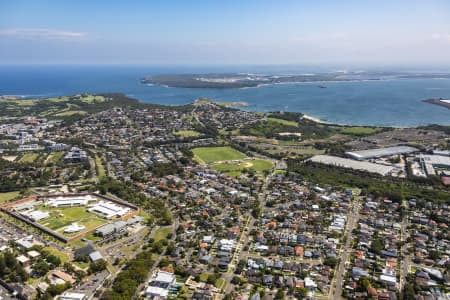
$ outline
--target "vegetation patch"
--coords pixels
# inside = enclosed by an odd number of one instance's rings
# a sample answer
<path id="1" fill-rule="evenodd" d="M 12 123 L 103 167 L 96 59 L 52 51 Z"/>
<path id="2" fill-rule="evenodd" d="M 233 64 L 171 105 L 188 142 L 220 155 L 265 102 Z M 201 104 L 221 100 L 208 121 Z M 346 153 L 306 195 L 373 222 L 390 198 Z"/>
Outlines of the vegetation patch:
<path id="1" fill-rule="evenodd" d="M 0 204 L 6 203 L 7 202 L 16 198 L 20 195 L 20 192 L 18 191 L 14 191 L 12 192 L 0 193 Z"/>
<path id="2" fill-rule="evenodd" d="M 258 172 L 258 173 L 271 170 L 274 167 L 272 162 L 267 160 L 259 159 L 254 159 L 252 160 L 247 160 L 243 162 L 238 163 L 230 162 L 214 164 L 211 169 L 213 169 L 226 174 L 236 177 L 240 176 L 244 172 Z"/>
<path id="3" fill-rule="evenodd" d="M 199 132 L 192 130 L 181 130 L 173 133 L 175 135 L 181 137 L 197 137 L 201 135 Z"/>
<path id="4" fill-rule="evenodd" d="M 47 159 L 47 162 L 55 163 L 62 159 L 64 155 L 64 152 L 55 152 L 51 154 L 50 154 Z"/>
<path id="5" fill-rule="evenodd" d="M 157 230 L 156 231 L 153 237 L 153 238 L 155 242 L 160 240 L 167 239 L 168 236 L 171 232 L 172 234 L 172 227 L 162 227 Z"/>
<path id="6" fill-rule="evenodd" d="M 366 127 L 360 126 L 356 126 L 354 127 L 345 127 L 340 130 L 340 133 L 348 135 L 361 136 L 369 135 L 377 133 L 383 131 L 383 128 L 373 127 Z"/>
<path id="7" fill-rule="evenodd" d="M 246 158 L 246 155 L 228 146 L 223 147 L 202 147 L 193 149 L 192 151 L 194 155 L 194 159 L 201 163 L 208 163 L 224 161 L 231 160 L 240 160 Z"/>
<path id="8" fill-rule="evenodd" d="M 46 206 L 41 206 L 38 210 L 47 211 L 50 213 L 50 217 L 43 220 L 38 223 L 56 232 L 65 236 L 70 237 L 82 233 L 86 233 L 93 230 L 101 225 L 106 224 L 107 220 L 100 217 L 95 214 L 88 212 L 85 207 L 64 207 L 54 208 Z M 86 227 L 81 231 L 74 234 L 68 234 L 64 233 L 64 228 L 72 223 L 75 222 Z"/>
<path id="9" fill-rule="evenodd" d="M 97 174 L 99 179 L 101 179 L 105 177 L 106 176 L 106 172 L 101 159 L 98 155 L 95 155 L 95 161 Z"/>
<path id="10" fill-rule="evenodd" d="M 31 163 L 35 161 L 38 158 L 39 154 L 37 153 L 27 153 L 23 155 L 19 161 L 19 162 L 24 163 Z"/>
<path id="11" fill-rule="evenodd" d="M 274 122 L 282 124 L 286 126 L 298 127 L 298 122 L 287 120 L 276 118 L 270 117 L 266 119 L 270 122 Z"/>

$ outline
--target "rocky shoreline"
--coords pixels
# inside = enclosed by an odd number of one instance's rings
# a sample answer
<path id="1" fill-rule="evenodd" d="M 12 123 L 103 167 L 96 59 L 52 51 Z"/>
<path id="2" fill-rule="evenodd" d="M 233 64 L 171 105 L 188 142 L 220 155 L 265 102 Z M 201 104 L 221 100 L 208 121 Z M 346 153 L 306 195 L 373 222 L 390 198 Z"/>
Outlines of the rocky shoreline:
<path id="1" fill-rule="evenodd" d="M 424 102 L 440 106 L 445 107 L 448 109 L 450 109 L 450 101 L 449 99 L 437 98 L 439 99 L 434 98 L 430 99 L 427 99 L 422 101 Z"/>

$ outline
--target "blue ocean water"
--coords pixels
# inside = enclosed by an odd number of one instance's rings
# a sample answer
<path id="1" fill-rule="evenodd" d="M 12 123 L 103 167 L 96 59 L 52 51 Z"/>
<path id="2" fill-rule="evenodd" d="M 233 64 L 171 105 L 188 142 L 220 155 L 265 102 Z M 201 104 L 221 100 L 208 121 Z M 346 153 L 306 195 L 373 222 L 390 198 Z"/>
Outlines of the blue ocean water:
<path id="1" fill-rule="evenodd" d="M 251 105 L 245 109 L 260 111 L 292 111 L 301 112 L 333 123 L 359 125 L 395 126 L 401 127 L 434 124 L 450 125 L 450 109 L 422 102 L 423 99 L 439 97 L 450 99 L 450 79 L 397 79 L 374 81 L 336 82 L 291 84 L 261 86 L 257 88 L 219 90 L 215 89 L 200 89 L 170 88 L 158 86 L 148 86 L 140 83 L 140 79 L 146 75 L 166 73 L 237 72 L 282 73 L 282 70 L 241 67 L 191 67 L 167 66 L 57 66 L 32 65 L 34 66 L 0 66 L 0 95 L 20 95 L 28 97 L 45 97 L 84 93 L 120 92 L 144 102 L 171 105 L 187 104 L 200 97 L 206 97 L 221 101 L 245 101 Z M 298 73 L 312 72 L 310 70 L 299 70 Z M 293 73 L 291 69 L 285 73 Z M 319 85 L 327 87 L 319 89 Z"/>

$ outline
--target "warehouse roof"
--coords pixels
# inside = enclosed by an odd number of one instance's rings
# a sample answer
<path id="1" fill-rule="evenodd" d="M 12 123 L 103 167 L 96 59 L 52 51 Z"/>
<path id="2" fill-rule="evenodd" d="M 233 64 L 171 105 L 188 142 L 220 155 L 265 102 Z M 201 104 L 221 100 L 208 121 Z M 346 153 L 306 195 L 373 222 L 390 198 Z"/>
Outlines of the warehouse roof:
<path id="1" fill-rule="evenodd" d="M 346 152 L 346 155 L 352 158 L 360 160 L 364 160 L 374 158 L 378 158 L 382 157 L 396 155 L 394 154 L 410 153 L 418 151 L 416 148 L 408 146 L 394 146 L 396 147 L 379 148 L 375 149 L 371 149 L 358 151 L 354 151 Z"/>
<path id="2" fill-rule="evenodd" d="M 326 155 L 315 155 L 310 160 L 314 162 L 337 166 L 341 167 L 365 171 L 373 173 L 377 173 L 383 175 L 387 175 L 391 173 L 395 170 L 395 167 L 382 165 L 369 162 L 358 161 L 350 159 Z"/>

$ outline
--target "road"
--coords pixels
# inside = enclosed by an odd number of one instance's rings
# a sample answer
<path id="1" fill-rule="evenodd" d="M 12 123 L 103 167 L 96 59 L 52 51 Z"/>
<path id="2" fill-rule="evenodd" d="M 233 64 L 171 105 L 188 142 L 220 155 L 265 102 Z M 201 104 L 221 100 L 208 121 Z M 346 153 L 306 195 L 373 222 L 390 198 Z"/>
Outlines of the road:
<path id="1" fill-rule="evenodd" d="M 225 280 L 224 284 L 226 287 L 224 292 L 227 294 L 233 291 L 233 285 L 230 283 L 234 275 L 234 272 L 239 261 L 245 258 L 249 255 L 248 251 L 241 251 L 249 244 L 249 235 L 253 228 L 256 220 L 250 213 L 247 218 L 246 224 L 243 229 L 240 238 L 233 256 L 232 262 L 227 272 L 222 276 Z M 275 169 L 274 172 L 266 177 L 260 193 L 258 195 L 258 199 L 261 207 L 265 207 L 266 203 L 267 196 L 269 189 L 267 188 L 270 183 L 272 177 L 275 173 Z"/>
<path id="2" fill-rule="evenodd" d="M 346 242 L 341 250 L 340 259 L 340 263 L 336 271 L 335 278 L 331 284 L 330 291 L 331 299 L 336 300 L 341 300 L 343 280 L 347 261 L 351 252 L 352 243 L 353 237 L 353 230 L 359 219 L 360 204 L 359 202 L 361 198 L 358 196 L 354 198 L 351 212 L 347 214 L 348 217 L 346 229 L 344 235 L 346 238 Z"/>
<path id="3" fill-rule="evenodd" d="M 406 282 L 406 278 L 409 272 L 411 265 L 411 257 L 407 251 L 408 245 L 406 241 L 407 239 L 407 232 L 408 220 L 407 215 L 408 213 L 406 212 L 403 218 L 401 228 L 401 240 L 403 243 L 400 254 L 403 255 L 403 259 L 401 261 L 400 275 L 399 286 L 399 290 L 402 291 Z"/>

